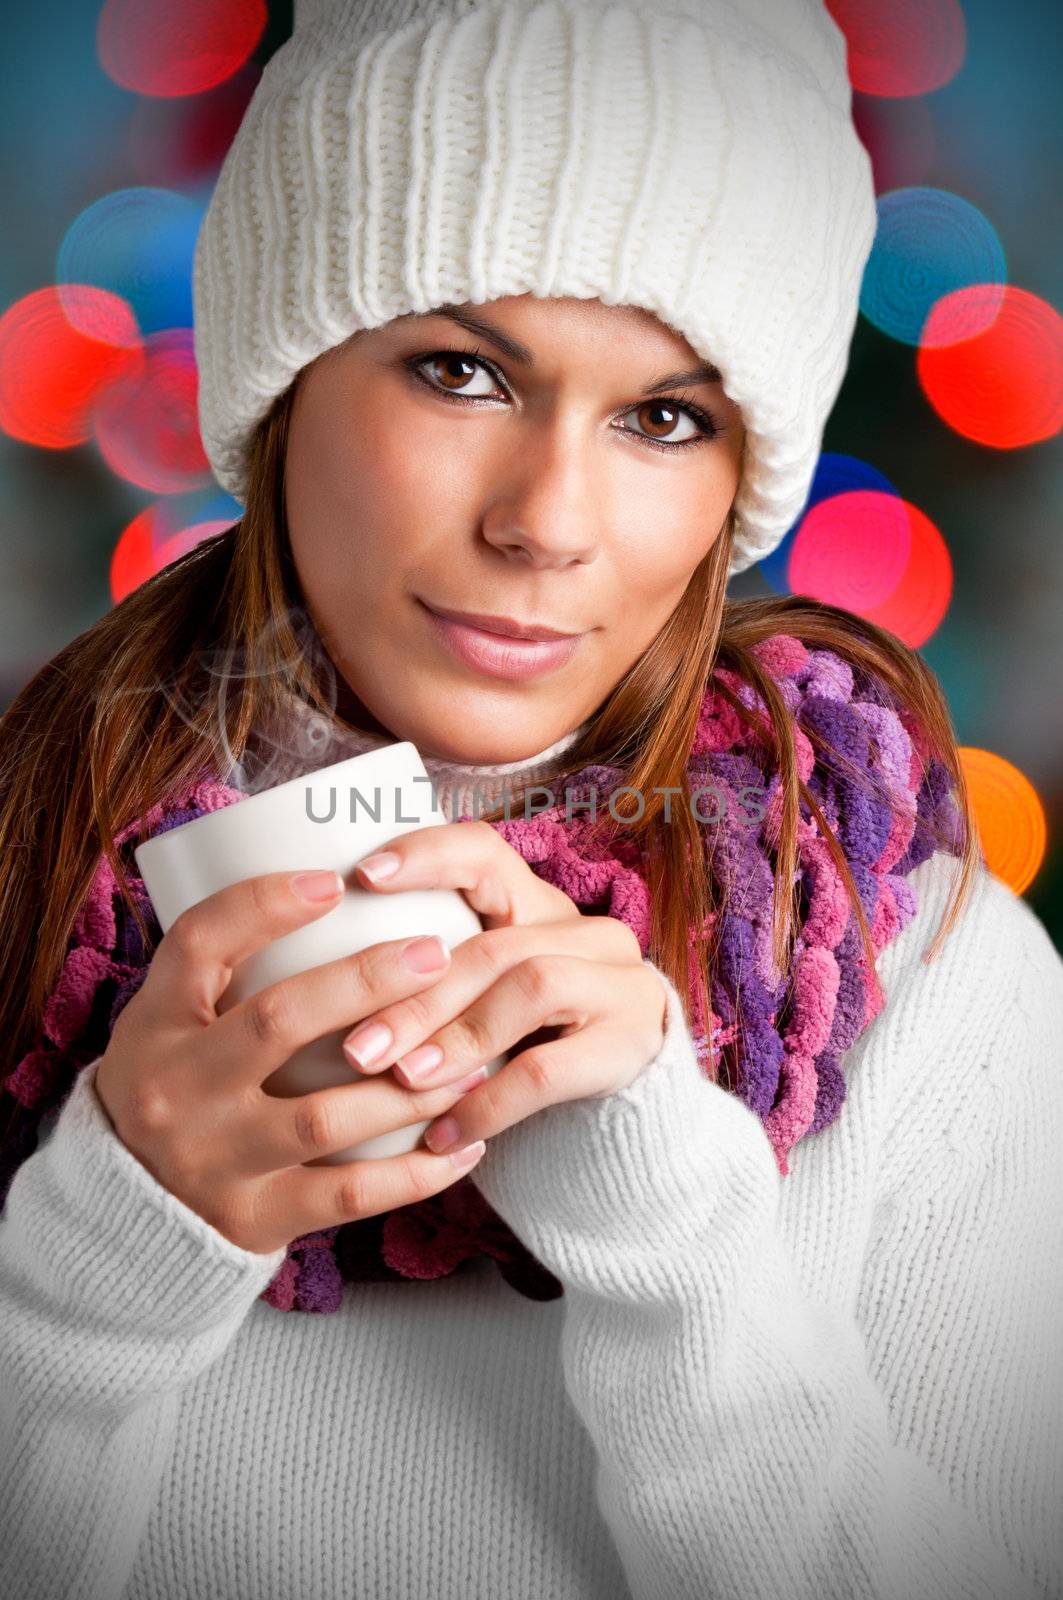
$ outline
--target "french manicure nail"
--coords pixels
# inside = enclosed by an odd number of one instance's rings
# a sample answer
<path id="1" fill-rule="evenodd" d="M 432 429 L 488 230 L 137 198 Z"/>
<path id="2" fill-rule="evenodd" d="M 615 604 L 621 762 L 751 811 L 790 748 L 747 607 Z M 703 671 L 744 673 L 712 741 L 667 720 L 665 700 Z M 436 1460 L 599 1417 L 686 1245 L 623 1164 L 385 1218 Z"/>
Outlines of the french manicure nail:
<path id="1" fill-rule="evenodd" d="M 400 858 L 396 853 L 385 851 L 368 856 L 358 864 L 360 871 L 374 884 L 394 875 L 400 864 Z"/>
<path id="2" fill-rule="evenodd" d="M 293 891 L 303 899 L 317 904 L 334 898 L 344 890 L 344 882 L 340 874 L 334 871 L 309 871 L 296 874 L 289 880 Z"/>
<path id="3" fill-rule="evenodd" d="M 454 1086 L 457 1093 L 465 1093 L 485 1080 L 488 1075 L 488 1070 L 485 1064 L 460 1081 Z"/>
<path id="4" fill-rule="evenodd" d="M 343 1041 L 343 1050 L 362 1068 L 368 1067 L 380 1058 L 390 1046 L 393 1040 L 392 1032 L 386 1025 L 379 1023 L 372 1023 L 352 1034 Z"/>
<path id="5" fill-rule="evenodd" d="M 460 1136 L 460 1127 L 456 1120 L 449 1116 L 441 1119 L 428 1128 L 425 1133 L 425 1141 L 433 1152 L 439 1154 L 446 1152 L 450 1147 L 455 1144 Z"/>
<path id="6" fill-rule="evenodd" d="M 440 969 L 449 961 L 449 949 L 437 935 L 412 939 L 403 946 L 401 952 L 402 958 L 406 965 L 416 972 L 424 973 Z"/>
<path id="7" fill-rule="evenodd" d="M 450 1155 L 448 1159 L 460 1170 L 466 1170 L 475 1164 L 485 1152 L 486 1145 L 484 1140 L 479 1140 Z"/>
<path id="8" fill-rule="evenodd" d="M 414 1080 L 419 1079 L 431 1072 L 443 1059 L 443 1050 L 437 1044 L 426 1044 L 416 1048 L 396 1063 L 407 1077 Z"/>

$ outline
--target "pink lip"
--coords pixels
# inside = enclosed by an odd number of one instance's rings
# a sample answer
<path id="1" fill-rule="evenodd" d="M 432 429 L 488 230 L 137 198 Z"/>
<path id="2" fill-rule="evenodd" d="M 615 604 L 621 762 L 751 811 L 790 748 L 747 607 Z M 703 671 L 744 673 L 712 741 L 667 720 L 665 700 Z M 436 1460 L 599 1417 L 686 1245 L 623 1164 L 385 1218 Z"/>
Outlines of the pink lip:
<path id="1" fill-rule="evenodd" d="M 501 635 L 443 618 L 421 601 L 437 635 L 457 658 L 476 670 L 510 680 L 524 680 L 556 669 L 568 661 L 575 652 L 583 634 L 550 641 L 532 641 Z"/>

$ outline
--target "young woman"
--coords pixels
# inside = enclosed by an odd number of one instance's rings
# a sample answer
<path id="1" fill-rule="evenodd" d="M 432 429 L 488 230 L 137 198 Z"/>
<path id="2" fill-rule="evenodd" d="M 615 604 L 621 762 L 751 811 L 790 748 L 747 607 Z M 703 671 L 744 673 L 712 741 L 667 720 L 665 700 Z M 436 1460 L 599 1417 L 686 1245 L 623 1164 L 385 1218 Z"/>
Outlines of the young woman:
<path id="1" fill-rule="evenodd" d="M 219 179 L 196 254 L 202 436 L 216 474 L 246 507 L 239 521 L 144 584 L 35 676 L 0 725 L 4 1216 L 0 1220 L 0 1590 L 10 1597 L 465 1597 L 845 1597 L 1028 1600 L 1063 1595 L 1059 1541 L 1063 965 L 1033 912 L 983 866 L 942 691 L 917 654 L 853 614 L 800 599 L 733 602 L 726 580 L 774 548 L 801 509 L 844 364 L 875 215 L 869 163 L 851 128 L 842 36 L 816 5 L 533 3 L 317 0 L 268 66 Z M 130 854 L 139 839 L 303 771 L 398 738 L 417 743 L 448 823 L 405 834 L 358 878 L 376 893 L 449 885 L 479 911 L 484 931 L 451 951 L 397 940 L 274 985 L 219 1018 L 215 1006 L 241 959 L 334 906 L 338 887 L 281 869 L 201 900 L 162 937 Z M 303 1042 L 342 1026 L 362 1081 L 282 1101 L 261 1086 Z M 426 1145 L 404 1156 L 330 1166 L 328 1153 L 430 1117 Z"/>

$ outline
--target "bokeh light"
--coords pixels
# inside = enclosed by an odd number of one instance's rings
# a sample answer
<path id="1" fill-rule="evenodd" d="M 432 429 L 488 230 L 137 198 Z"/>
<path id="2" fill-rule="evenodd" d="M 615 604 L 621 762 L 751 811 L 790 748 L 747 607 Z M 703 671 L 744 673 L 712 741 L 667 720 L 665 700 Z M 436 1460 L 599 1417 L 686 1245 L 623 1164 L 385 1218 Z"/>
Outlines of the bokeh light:
<path id="1" fill-rule="evenodd" d="M 94 284 L 128 300 L 143 334 L 192 323 L 191 275 L 195 244 L 204 208 L 192 198 L 158 187 L 134 187 L 108 193 L 88 206 L 70 225 L 57 253 L 56 281 Z"/>
<path id="2" fill-rule="evenodd" d="M 165 567 L 214 534 L 226 531 L 240 516 L 239 506 L 232 497 L 222 493 L 208 497 L 198 496 L 193 507 L 182 500 L 158 500 L 137 514 L 122 532 L 112 554 L 109 570 L 109 584 L 112 600 L 116 604 Z"/>
<path id="3" fill-rule="evenodd" d="M 889 630 L 912 648 L 919 648 L 932 636 L 945 616 L 952 596 L 953 580 L 952 562 L 946 543 L 937 527 L 920 509 L 909 502 L 905 502 L 910 523 L 911 543 L 907 567 L 898 586 L 887 599 L 860 611 L 867 619 Z"/>
<path id="4" fill-rule="evenodd" d="M 994 752 L 976 747 L 960 746 L 958 751 L 977 824 L 980 841 L 987 866 L 1018 894 L 1022 894 L 1037 874 L 1045 854 L 1047 831 L 1044 807 L 1036 790 L 1027 777 L 1013 764 Z"/>
<path id="5" fill-rule="evenodd" d="M 952 591 L 952 565 L 945 542 L 934 524 L 915 506 L 899 497 L 866 491 L 838 496 L 825 502 L 800 523 L 792 548 L 787 578 L 793 592 L 844 607 L 886 628 L 914 649 L 923 644 L 938 627 L 947 610 Z M 897 556 L 905 541 L 899 531 L 901 518 L 908 524 L 907 552 L 896 583 L 885 593 L 885 582 L 897 572 Z M 878 529 L 886 536 L 881 549 L 876 536 Z M 877 497 L 883 503 L 874 512 L 870 505 Z"/>
<path id="6" fill-rule="evenodd" d="M 865 615 L 868 608 L 886 601 L 897 588 L 908 566 L 911 543 L 911 526 L 905 502 L 899 497 L 874 490 L 856 490 L 823 499 L 804 516 L 795 538 L 787 571 L 791 589 Z"/>
<path id="7" fill-rule="evenodd" d="M 883 96 L 909 96 L 925 94 L 949 82 L 960 70 L 966 55 L 966 23 L 959 0 L 826 0 L 826 8 L 847 39 L 849 76 L 854 89 Z"/>
<path id="8" fill-rule="evenodd" d="M 202 445 L 198 423 L 198 379 L 191 328 L 179 328 L 151 335 L 146 341 L 143 370 L 108 386 L 93 409 L 93 429 L 98 447 L 115 475 L 156 493 L 174 493 L 192 488 L 210 479 L 210 467 Z"/>
<path id="9" fill-rule="evenodd" d="M 1005 281 L 1007 269 L 1004 250 L 995 229 L 977 208 L 956 195 L 935 187 L 910 187 L 879 196 L 878 221 L 873 248 L 865 268 L 860 295 L 860 310 L 871 323 L 897 340 L 917 346 L 927 317 L 936 302 L 956 289 L 976 284 L 985 288 Z M 1002 295 L 994 303 L 999 307 Z"/>
<path id="10" fill-rule="evenodd" d="M 268 21 L 265 0 L 104 0 L 97 23 L 96 46 L 100 65 L 116 84 L 137 94 L 164 97 L 194 95 L 213 87 L 234 73 L 254 51 Z"/>
<path id="11" fill-rule="evenodd" d="M 917 376 L 927 399 L 941 418 L 958 433 L 983 445 L 1004 449 L 1023 447 L 1058 434 L 1063 426 L 1063 319 L 1051 305 L 1035 294 L 1012 285 L 1000 287 L 990 284 L 957 290 L 943 297 L 929 314 L 916 356 Z"/>
<path id="12" fill-rule="evenodd" d="M 872 489 L 894 496 L 898 491 L 882 472 L 860 458 L 842 452 L 823 452 L 818 459 L 806 503 L 798 517 L 776 549 L 758 564 L 757 571 L 777 593 L 785 594 L 790 592 L 788 569 L 794 541 L 803 519 L 813 507 L 829 497 L 852 491 Z"/>
<path id="13" fill-rule="evenodd" d="M 62 294 L 54 286 L 37 290 L 10 305 L 0 318 L 0 427 L 9 436 L 43 448 L 64 449 L 84 442 L 91 436 L 93 408 L 104 391 L 121 379 L 136 379 L 144 369 L 145 355 L 136 321 L 127 302 L 110 292 L 86 285 L 66 285 Z"/>

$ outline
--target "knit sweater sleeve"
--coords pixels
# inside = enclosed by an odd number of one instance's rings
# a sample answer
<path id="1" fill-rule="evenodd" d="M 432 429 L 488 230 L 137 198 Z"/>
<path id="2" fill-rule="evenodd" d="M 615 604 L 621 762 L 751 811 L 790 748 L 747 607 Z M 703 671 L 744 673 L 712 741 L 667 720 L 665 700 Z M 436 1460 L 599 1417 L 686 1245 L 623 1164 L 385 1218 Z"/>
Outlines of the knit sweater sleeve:
<path id="1" fill-rule="evenodd" d="M 180 1389 L 222 1353 L 285 1257 L 284 1249 L 265 1256 L 235 1246 L 161 1185 L 116 1136 L 96 1094 L 94 1063 L 81 1070 L 51 1132 L 13 1176 L 0 1229 L 0 1593 L 21 1600 L 112 1600 L 122 1592 L 158 1488 L 171 1439 Z"/>
<path id="2" fill-rule="evenodd" d="M 936 962 L 918 961 L 939 921 L 950 879 L 924 863 L 919 915 L 878 960 L 888 1004 L 853 1048 L 849 1069 L 904 1088 L 889 1108 L 875 1180 L 849 1173 L 871 1192 L 862 1258 L 833 1260 L 814 1291 L 782 1224 L 782 1184 L 800 1182 L 797 1165 L 781 1179 L 760 1119 L 742 1100 L 703 1077 L 672 985 L 664 1049 L 631 1086 L 608 1097 L 554 1104 L 491 1139 L 474 1178 L 494 1208 L 565 1285 L 563 1360 L 567 1391 L 597 1450 L 596 1493 L 636 1600 L 831 1600 L 1060 1600 L 1063 1590 L 1060 1525 L 1063 1373 L 1063 1187 L 1059 1157 L 1063 1132 L 1063 964 L 1033 911 L 987 872 Z M 847 1207 L 845 1143 L 835 1142 L 822 1204 Z"/>

